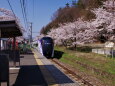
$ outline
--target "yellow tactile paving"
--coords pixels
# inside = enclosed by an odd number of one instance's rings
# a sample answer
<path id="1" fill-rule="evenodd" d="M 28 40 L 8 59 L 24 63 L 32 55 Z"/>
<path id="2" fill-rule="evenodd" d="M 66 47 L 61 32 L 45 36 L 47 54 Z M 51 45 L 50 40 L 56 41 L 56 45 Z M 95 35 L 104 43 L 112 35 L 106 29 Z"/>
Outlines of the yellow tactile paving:
<path id="1" fill-rule="evenodd" d="M 40 68 L 41 71 L 44 77 L 44 78 L 46 81 L 48 85 L 49 86 L 59 86 L 58 83 L 57 85 L 55 80 L 49 72 L 45 67 L 41 60 L 38 58 L 37 54 L 33 51 L 35 59 Z M 40 66 L 41 65 L 43 66 Z"/>

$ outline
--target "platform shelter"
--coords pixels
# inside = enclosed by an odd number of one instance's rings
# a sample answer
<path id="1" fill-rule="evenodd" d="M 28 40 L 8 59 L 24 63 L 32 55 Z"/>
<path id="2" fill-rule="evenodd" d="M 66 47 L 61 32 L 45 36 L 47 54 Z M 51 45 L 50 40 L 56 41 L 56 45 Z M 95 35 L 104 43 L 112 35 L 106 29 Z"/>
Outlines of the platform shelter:
<path id="1" fill-rule="evenodd" d="M 15 46 L 16 42 L 15 44 L 16 40 L 16 37 L 24 35 L 22 33 L 22 31 L 20 27 L 16 21 L 14 20 L 10 20 L 12 21 L 0 21 L 0 44 L 1 42 L 1 38 L 12 38 L 13 40 L 13 50 L 11 51 L 7 50 L 1 51 L 1 46 L 0 49 L 0 85 L 2 81 L 3 82 L 7 82 L 7 86 L 9 86 L 9 61 L 10 57 L 13 57 L 13 60 L 12 58 L 13 62 L 13 67 L 16 67 L 16 62 L 17 60 L 20 61 L 20 56 L 19 51 L 17 51 Z"/>

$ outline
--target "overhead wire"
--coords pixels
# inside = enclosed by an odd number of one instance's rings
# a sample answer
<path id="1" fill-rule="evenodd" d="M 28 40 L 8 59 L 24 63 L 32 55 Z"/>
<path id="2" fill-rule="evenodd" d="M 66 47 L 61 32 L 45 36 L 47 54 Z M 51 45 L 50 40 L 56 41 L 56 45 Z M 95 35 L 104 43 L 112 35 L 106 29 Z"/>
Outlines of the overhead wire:
<path id="1" fill-rule="evenodd" d="M 20 0 L 20 2 L 22 13 L 24 21 L 24 24 L 27 31 L 28 26 L 27 28 L 28 24 L 28 21 L 26 8 L 27 1 L 23 0 Z M 16 20 L 17 18 L 12 7 L 10 0 L 6 0 L 8 3 L 13 14 L 15 18 Z"/>
<path id="2" fill-rule="evenodd" d="M 20 1 L 22 12 L 23 17 L 25 25 L 26 31 L 27 33 L 28 29 L 28 21 L 26 9 L 26 3 L 28 3 L 24 1 L 26 0 L 20 0 Z"/>
<path id="3" fill-rule="evenodd" d="M 25 16 L 25 20 L 27 24 L 27 31 L 30 31 L 29 30 L 29 26 L 28 25 L 29 21 L 28 23 L 27 11 L 26 9 L 27 7 L 27 0 L 22 0 L 23 8 Z M 28 36 L 30 34 L 27 32 Z"/>
<path id="4" fill-rule="evenodd" d="M 25 24 L 26 25 L 28 26 L 25 26 L 27 31 L 29 31 L 28 23 L 27 10 L 25 9 L 29 8 L 26 6 L 28 5 L 27 0 L 20 0 L 21 7 L 22 11 L 23 17 Z M 33 0 L 33 8 L 32 6 L 33 11 L 31 12 L 33 12 L 32 17 L 33 15 L 33 19 L 32 22 L 34 22 L 34 14 L 35 8 L 34 10 L 35 1 Z"/>
<path id="5" fill-rule="evenodd" d="M 31 21 L 32 21 L 32 25 L 34 25 L 34 4 L 35 4 L 34 0 L 32 2 L 33 7 L 32 5 L 32 17 L 33 17 Z M 32 31 L 32 33 L 33 33 L 33 32 Z"/>
<path id="6" fill-rule="evenodd" d="M 24 0 L 26 1 L 24 3 L 23 1 L 25 10 L 26 15 L 27 27 L 27 35 L 29 35 L 29 27 L 28 22 L 29 24 L 28 13 L 28 0 Z"/>
<path id="7" fill-rule="evenodd" d="M 32 23 L 32 27 L 34 23 L 33 24 L 34 20 L 34 16 L 35 18 L 34 11 L 35 2 L 36 1 L 32 0 L 31 6 L 32 8 L 31 9 L 31 13 L 33 14 L 29 14 L 33 17 L 31 18 L 30 19 L 31 22 L 28 22 L 29 24 Z M 24 2 L 27 6 L 27 3 L 25 3 L 30 0 L 26 0 L 28 1 Z M 31 32 L 31 30 L 27 30 L 30 32 Z M 28 35 L 30 35 L 29 32 Z M 28 10 L 28 5 L 27 8 Z M 30 3 L 29 2 L 29 4 L 30 4 Z M 29 29 L 30 29 L 30 28 L 29 27 Z"/>
<path id="8" fill-rule="evenodd" d="M 35 15 L 35 0 L 33 0 L 33 25 L 34 27 L 34 23 Z M 31 32 L 34 33 L 36 32 Z"/>
<path id="9" fill-rule="evenodd" d="M 22 1 L 20 0 L 21 9 L 24 21 L 25 27 L 26 29 L 26 25 L 25 14 L 24 13 Z"/>
<path id="10" fill-rule="evenodd" d="M 34 10 L 35 2 L 34 0 L 33 1 L 33 19 L 34 19 L 34 12 L 35 8 Z M 34 20 L 33 20 L 33 21 L 34 21 Z"/>
<path id="11" fill-rule="evenodd" d="M 25 15 L 25 19 L 27 23 L 27 16 L 26 9 L 25 0 L 22 1 L 24 13 Z"/>
<path id="12" fill-rule="evenodd" d="M 7 0 L 8 3 L 13 14 L 15 18 L 16 20 L 17 18 L 15 14 L 11 4 L 9 0 Z"/>

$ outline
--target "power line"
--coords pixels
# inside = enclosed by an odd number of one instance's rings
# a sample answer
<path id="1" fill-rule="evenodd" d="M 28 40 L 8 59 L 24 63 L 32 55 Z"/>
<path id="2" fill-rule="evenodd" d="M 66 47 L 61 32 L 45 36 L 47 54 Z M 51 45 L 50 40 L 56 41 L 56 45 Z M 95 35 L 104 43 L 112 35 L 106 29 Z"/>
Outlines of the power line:
<path id="1" fill-rule="evenodd" d="M 8 3 L 10 7 L 12 12 L 13 12 L 15 19 L 17 19 L 12 7 L 12 6 L 9 0 L 7 0 Z"/>
<path id="2" fill-rule="evenodd" d="M 34 4 L 35 4 L 34 0 L 33 1 L 33 19 L 34 19 Z M 34 20 L 33 20 L 33 21 L 34 21 Z"/>
<path id="3" fill-rule="evenodd" d="M 22 8 L 22 13 L 23 17 L 26 30 L 27 30 L 28 26 L 28 21 L 27 17 L 26 8 L 25 1 L 24 0 L 20 0 L 21 10 Z"/>
<path id="4" fill-rule="evenodd" d="M 33 24 L 34 20 L 34 11 L 35 1 L 33 0 L 31 4 L 32 10 L 31 8 L 31 13 L 32 17 L 33 17 L 31 21 L 33 22 L 28 22 L 30 26 L 28 31 L 30 32 L 27 34 L 31 35 L 31 39 L 32 37 L 32 30 L 31 30 L 34 23 Z M 27 3 L 26 2 L 26 4 L 27 4 Z M 29 13 L 30 13 L 30 12 L 29 11 Z"/>
<path id="5" fill-rule="evenodd" d="M 25 0 L 25 3 L 26 13 L 27 15 L 28 14 L 28 4 L 28 0 Z M 27 16 L 27 20 L 28 19 L 28 15 Z"/>
<path id="6" fill-rule="evenodd" d="M 23 6 L 25 17 L 26 23 L 27 21 L 27 16 L 26 9 L 25 0 L 23 0 Z"/>
<path id="7" fill-rule="evenodd" d="M 27 29 L 27 28 L 28 24 L 27 26 L 28 22 L 26 10 L 26 2 L 24 0 L 20 0 L 21 10 L 22 8 L 22 13 L 24 21 L 25 28 Z M 15 18 L 16 20 L 17 18 L 12 7 L 10 0 L 6 0 L 8 3 L 13 14 Z"/>
<path id="8" fill-rule="evenodd" d="M 26 24 L 24 12 L 23 8 L 22 1 L 20 0 L 21 10 L 22 8 L 22 13 L 24 21 L 25 26 L 26 28 Z"/>
<path id="9" fill-rule="evenodd" d="M 29 21 L 28 17 L 27 13 L 28 15 L 28 0 L 22 0 L 23 2 L 23 6 L 24 12 L 26 17 L 25 18 L 27 25 L 27 31 L 28 31 L 27 34 L 28 36 L 30 31 L 29 30 L 30 29 L 28 19 Z"/>

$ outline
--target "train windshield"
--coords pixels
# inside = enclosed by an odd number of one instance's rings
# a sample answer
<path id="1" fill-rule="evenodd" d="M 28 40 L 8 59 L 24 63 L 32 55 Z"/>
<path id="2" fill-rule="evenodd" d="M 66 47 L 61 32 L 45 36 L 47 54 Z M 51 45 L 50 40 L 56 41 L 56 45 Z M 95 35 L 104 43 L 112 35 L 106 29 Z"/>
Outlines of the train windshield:
<path id="1" fill-rule="evenodd" d="M 52 44 L 53 42 L 53 40 L 52 39 L 48 37 L 44 37 L 42 40 L 44 41 L 41 41 L 45 44 Z"/>

